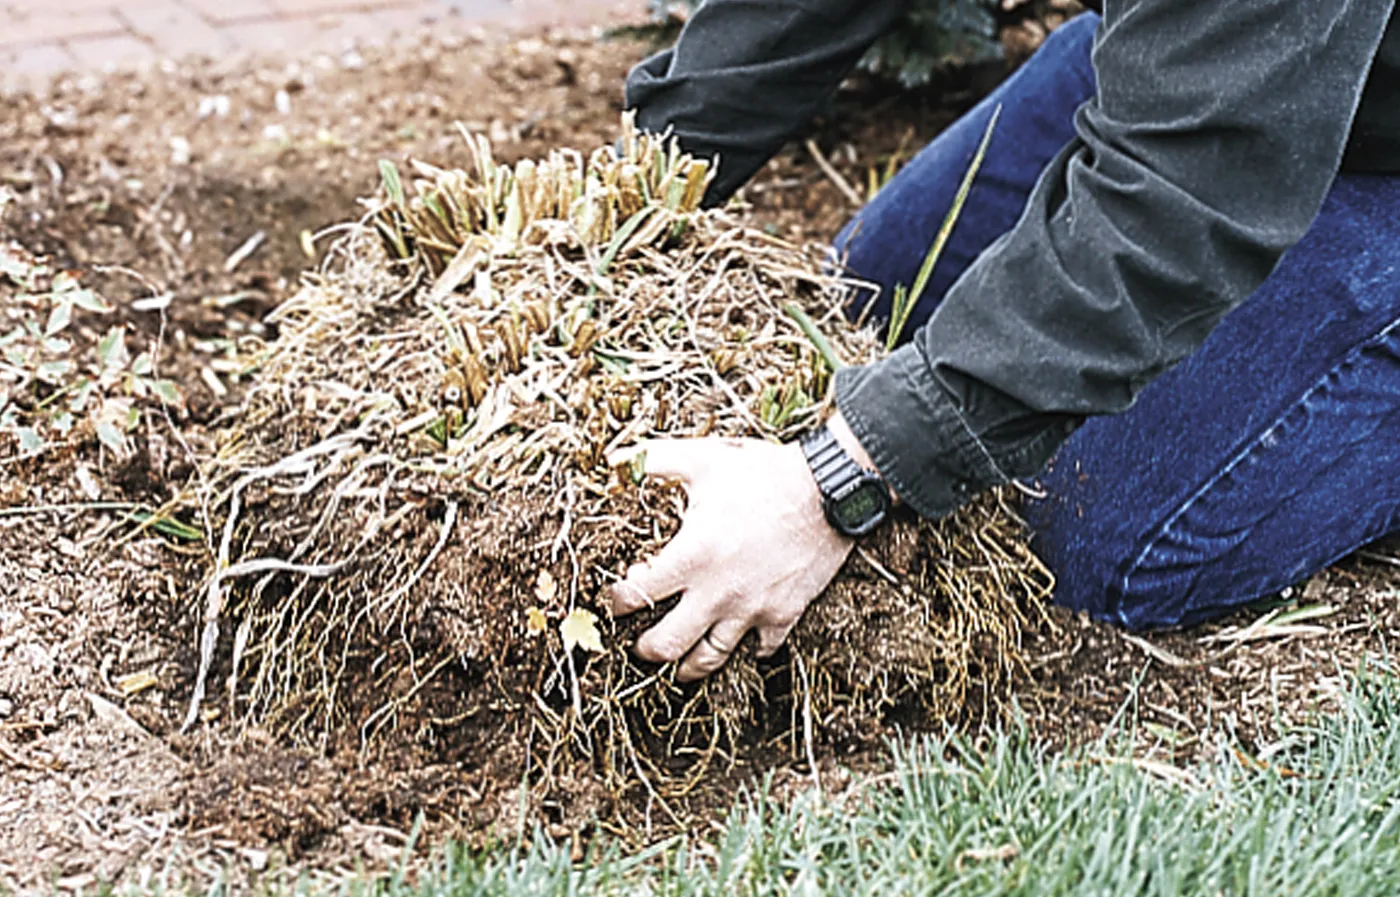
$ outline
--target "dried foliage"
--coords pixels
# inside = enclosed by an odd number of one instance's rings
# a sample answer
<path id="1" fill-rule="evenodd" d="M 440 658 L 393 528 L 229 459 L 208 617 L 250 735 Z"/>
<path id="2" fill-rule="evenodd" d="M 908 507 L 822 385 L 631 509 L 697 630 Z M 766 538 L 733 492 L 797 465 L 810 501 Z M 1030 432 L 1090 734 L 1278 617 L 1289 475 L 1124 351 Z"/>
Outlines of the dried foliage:
<path id="1" fill-rule="evenodd" d="M 715 213 L 696 210 L 711 169 L 624 122 L 622 140 L 587 157 L 566 149 L 510 167 L 496 164 L 484 139 L 469 135 L 465 170 L 415 164 L 411 185 L 385 164 L 383 189 L 319 275 L 273 315 L 280 334 L 258 361 L 257 384 L 209 477 L 219 490 L 218 564 L 206 583 L 200 686 L 188 722 L 217 707 L 295 738 L 379 754 L 404 751 L 466 763 L 505 762 L 529 784 L 522 800 L 577 824 L 588 817 L 678 826 L 697 787 L 781 751 L 811 757 L 814 745 L 865 743 L 896 721 L 935 725 L 977 719 L 998 701 L 1019 669 L 1019 633 L 1048 590 L 1048 577 L 1023 544 L 1018 523 L 995 496 L 938 525 L 903 518 L 858 552 L 793 633 L 788 651 L 760 664 L 746 645 L 712 680 L 690 687 L 629 655 L 630 642 L 665 609 L 615 622 L 597 600 L 605 587 L 674 532 L 685 501 L 676 487 L 606 463 L 608 451 L 653 436 L 745 435 L 782 440 L 823 415 L 832 367 L 815 342 L 847 364 L 872 361 L 882 350 L 874 333 L 851 328 L 838 313 L 841 285 L 823 274 L 820 260 Z M 204 698 L 216 668 L 224 676 L 224 704 Z"/>

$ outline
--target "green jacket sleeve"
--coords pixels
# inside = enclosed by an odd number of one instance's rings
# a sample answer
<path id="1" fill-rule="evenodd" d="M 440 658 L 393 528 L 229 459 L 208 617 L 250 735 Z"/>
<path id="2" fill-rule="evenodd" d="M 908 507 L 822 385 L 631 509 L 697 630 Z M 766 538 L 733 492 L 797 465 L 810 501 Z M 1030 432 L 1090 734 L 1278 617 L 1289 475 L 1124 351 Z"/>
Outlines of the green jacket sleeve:
<path id="1" fill-rule="evenodd" d="M 719 157 L 719 173 L 706 195 L 706 205 L 721 204 L 810 120 L 868 48 L 904 10 L 907 0 L 706 0 L 686 23 L 675 46 L 643 61 L 630 72 L 625 89 L 625 106 L 636 111 L 639 128 L 660 133 L 671 127 L 686 151 L 703 159 Z"/>
<path id="2" fill-rule="evenodd" d="M 843 371 L 837 378 L 837 401 L 853 430 L 898 494 L 925 517 L 945 515 L 982 488 L 1038 471 L 1084 417 L 1126 410 L 1146 384 L 1198 347 L 1223 316 L 1252 293 L 1312 224 L 1338 172 L 1358 105 L 1393 9 L 1395 0 L 1126 0 L 1108 1 L 1094 51 L 1099 93 L 1078 111 L 1075 138 L 1042 175 L 1017 226 L 970 266 L 912 342 L 878 364 Z"/>

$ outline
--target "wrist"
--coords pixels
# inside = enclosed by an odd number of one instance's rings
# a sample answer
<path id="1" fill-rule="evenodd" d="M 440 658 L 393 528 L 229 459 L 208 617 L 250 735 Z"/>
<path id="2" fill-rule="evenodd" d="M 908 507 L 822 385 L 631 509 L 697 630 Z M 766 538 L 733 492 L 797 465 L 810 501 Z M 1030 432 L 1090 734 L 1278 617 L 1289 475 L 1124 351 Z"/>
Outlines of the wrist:
<path id="1" fill-rule="evenodd" d="M 828 429 L 841 447 L 845 450 L 850 457 L 863 468 L 879 473 L 874 461 L 862 445 L 840 411 L 838 409 L 826 423 Z M 894 493 L 893 489 L 889 489 L 891 501 L 895 504 L 899 504 L 899 497 Z"/>
<path id="2" fill-rule="evenodd" d="M 852 538 L 866 535 L 878 527 L 885 519 L 893 503 L 891 491 L 843 420 L 836 420 L 811 431 L 800 440 L 802 452 L 821 498 L 823 512 L 829 524 L 841 535 Z"/>

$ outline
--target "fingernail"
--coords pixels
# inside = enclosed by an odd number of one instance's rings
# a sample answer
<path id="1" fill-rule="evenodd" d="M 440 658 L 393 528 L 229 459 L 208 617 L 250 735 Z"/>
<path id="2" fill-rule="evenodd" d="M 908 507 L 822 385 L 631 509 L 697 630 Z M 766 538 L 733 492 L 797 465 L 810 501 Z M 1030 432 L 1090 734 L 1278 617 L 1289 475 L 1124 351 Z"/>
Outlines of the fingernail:
<path id="1" fill-rule="evenodd" d="M 622 580 L 612 585 L 609 590 L 614 612 L 631 612 L 652 605 L 650 598 L 637 586 L 630 581 Z"/>
<path id="2" fill-rule="evenodd" d="M 642 660 L 655 663 L 664 663 L 667 659 L 658 655 L 652 647 L 647 637 L 648 633 L 644 633 L 633 645 L 632 652 L 636 657 Z"/>

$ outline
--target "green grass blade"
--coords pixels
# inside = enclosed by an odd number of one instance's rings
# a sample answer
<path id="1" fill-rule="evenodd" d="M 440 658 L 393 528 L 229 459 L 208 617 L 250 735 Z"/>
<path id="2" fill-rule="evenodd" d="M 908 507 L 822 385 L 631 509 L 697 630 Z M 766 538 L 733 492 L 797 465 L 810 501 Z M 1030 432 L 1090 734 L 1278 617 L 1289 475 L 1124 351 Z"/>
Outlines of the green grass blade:
<path id="1" fill-rule="evenodd" d="M 396 165 L 388 160 L 379 160 L 379 168 L 383 185 L 393 204 L 401 210 L 405 207 L 405 195 L 400 175 Z"/>
<path id="2" fill-rule="evenodd" d="M 147 525 L 161 534 L 185 541 L 196 542 L 205 540 L 203 531 L 170 517 L 158 516 L 146 511 L 136 511 L 128 515 L 130 519 L 143 525 Z"/>
<path id="3" fill-rule="evenodd" d="M 625 243 L 637 230 L 654 209 L 650 208 L 645 208 L 631 215 L 617 230 L 599 262 L 596 273 L 600 276 L 606 275 L 620 250 Z"/>
<path id="4" fill-rule="evenodd" d="M 839 360 L 829 342 L 821 332 L 815 323 L 804 311 L 794 304 L 786 303 L 783 307 L 784 312 L 792 317 L 833 373 L 842 369 L 845 365 Z"/>
<path id="5" fill-rule="evenodd" d="M 934 241 L 924 259 L 913 285 L 905 295 L 898 308 L 893 308 L 886 342 L 887 350 L 892 351 L 897 344 L 913 311 L 926 287 L 932 271 L 942 253 L 960 215 L 976 176 L 983 162 L 999 118 L 1001 109 L 999 105 L 994 111 L 947 214 Z"/>

